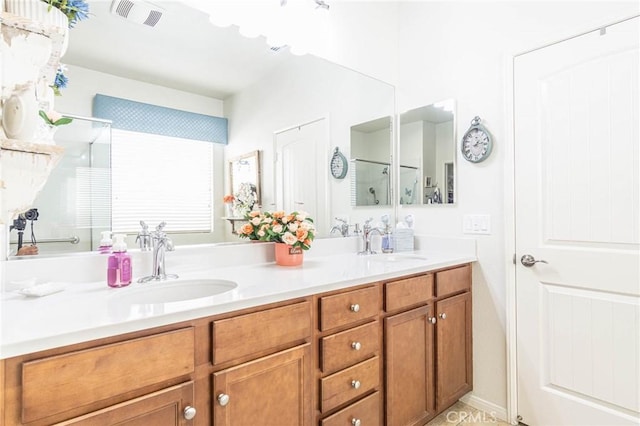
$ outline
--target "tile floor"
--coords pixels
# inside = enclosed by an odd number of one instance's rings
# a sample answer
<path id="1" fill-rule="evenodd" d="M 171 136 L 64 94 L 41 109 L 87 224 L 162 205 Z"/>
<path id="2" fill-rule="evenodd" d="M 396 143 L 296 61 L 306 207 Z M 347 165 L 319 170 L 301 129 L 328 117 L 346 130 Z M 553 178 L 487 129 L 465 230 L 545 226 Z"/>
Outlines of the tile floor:
<path id="1" fill-rule="evenodd" d="M 478 410 L 460 401 L 459 401 L 448 410 L 440 414 L 427 424 L 427 426 L 478 426 L 483 425 L 490 426 L 510 426 L 509 423 L 500 420 L 496 418 L 492 414 Z"/>

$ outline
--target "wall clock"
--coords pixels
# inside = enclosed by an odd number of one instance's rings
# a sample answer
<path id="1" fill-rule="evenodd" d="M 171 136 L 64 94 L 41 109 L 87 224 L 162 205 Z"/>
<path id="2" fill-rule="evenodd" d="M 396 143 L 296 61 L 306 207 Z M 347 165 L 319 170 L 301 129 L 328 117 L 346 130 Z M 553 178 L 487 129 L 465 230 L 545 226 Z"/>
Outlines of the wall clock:
<path id="1" fill-rule="evenodd" d="M 471 126 L 464 135 L 461 142 L 461 151 L 464 158 L 471 162 L 477 163 L 486 159 L 490 154 L 492 150 L 492 137 L 486 128 L 480 124 L 481 120 L 479 116 L 476 116 L 471 122 Z"/>
<path id="2" fill-rule="evenodd" d="M 340 152 L 338 147 L 335 147 L 333 155 L 330 161 L 330 170 L 333 177 L 337 179 L 342 179 L 346 176 L 348 168 L 348 163 L 346 157 Z"/>

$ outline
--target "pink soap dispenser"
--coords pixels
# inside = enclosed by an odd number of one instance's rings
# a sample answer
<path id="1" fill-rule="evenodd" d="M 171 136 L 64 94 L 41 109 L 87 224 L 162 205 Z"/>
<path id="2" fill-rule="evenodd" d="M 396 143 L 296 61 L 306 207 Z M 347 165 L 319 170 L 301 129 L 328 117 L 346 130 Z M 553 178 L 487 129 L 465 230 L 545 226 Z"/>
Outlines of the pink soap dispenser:
<path id="1" fill-rule="evenodd" d="M 112 253 L 109 257 L 108 260 L 107 281 L 109 286 L 114 288 L 127 286 L 131 283 L 132 277 L 131 257 L 127 252 L 127 246 L 124 241 L 125 235 L 121 234 L 114 235 L 115 242 L 112 247 Z"/>

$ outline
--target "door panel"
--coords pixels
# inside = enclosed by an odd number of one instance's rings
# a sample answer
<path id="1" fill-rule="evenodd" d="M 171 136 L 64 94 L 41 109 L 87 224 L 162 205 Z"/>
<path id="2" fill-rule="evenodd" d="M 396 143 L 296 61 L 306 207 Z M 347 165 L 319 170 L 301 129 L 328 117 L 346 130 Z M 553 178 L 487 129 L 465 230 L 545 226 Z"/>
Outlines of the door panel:
<path id="1" fill-rule="evenodd" d="M 639 97 L 639 17 L 516 57 L 514 63 L 515 182 L 518 409 L 524 423 L 531 425 L 611 425 L 638 424 L 640 408 L 640 258 Z M 526 253 L 546 262 L 527 267 L 519 260 Z"/>
<path id="2" fill-rule="evenodd" d="M 276 156 L 275 174 L 276 180 L 276 208 L 289 212 L 294 211 L 306 211 L 314 220 L 316 228 L 323 231 L 328 228 L 328 202 L 326 165 L 328 164 L 327 153 L 327 126 L 325 118 L 275 134 Z"/>

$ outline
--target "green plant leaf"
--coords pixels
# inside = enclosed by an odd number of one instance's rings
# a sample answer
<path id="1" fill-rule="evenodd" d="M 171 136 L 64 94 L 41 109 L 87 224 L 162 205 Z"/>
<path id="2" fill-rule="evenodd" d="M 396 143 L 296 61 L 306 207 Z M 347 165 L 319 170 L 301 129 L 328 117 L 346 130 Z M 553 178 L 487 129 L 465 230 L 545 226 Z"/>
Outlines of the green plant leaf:
<path id="1" fill-rule="evenodd" d="M 73 120 L 70 118 L 66 117 L 62 117 L 53 123 L 51 123 L 55 126 L 65 125 L 71 123 Z"/>
<path id="2" fill-rule="evenodd" d="M 47 124 L 54 125 L 52 122 L 43 110 L 39 110 L 39 116 L 43 118 Z"/>

